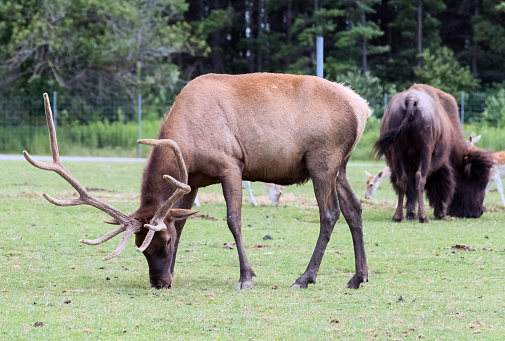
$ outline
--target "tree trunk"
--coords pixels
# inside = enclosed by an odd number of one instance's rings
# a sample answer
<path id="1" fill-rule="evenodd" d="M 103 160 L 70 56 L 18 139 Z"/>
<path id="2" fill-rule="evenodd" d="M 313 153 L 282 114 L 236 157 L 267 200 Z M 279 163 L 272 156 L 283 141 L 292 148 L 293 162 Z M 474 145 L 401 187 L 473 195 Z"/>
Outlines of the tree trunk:
<path id="1" fill-rule="evenodd" d="M 367 67 L 367 53 L 368 55 L 367 48 L 367 40 L 365 36 L 363 36 L 362 47 L 362 64 L 363 74 L 366 79 L 366 74 L 368 70 Z M 361 16 L 361 24 L 364 28 L 366 24 L 366 17 L 365 13 L 362 13 Z"/>
<path id="2" fill-rule="evenodd" d="M 420 54 L 422 51 L 422 30 L 423 2 L 422 0 L 419 0 L 418 5 L 418 28 L 417 37 L 418 53 Z M 418 57 L 418 65 L 419 69 L 422 65 L 422 62 L 420 57 Z"/>

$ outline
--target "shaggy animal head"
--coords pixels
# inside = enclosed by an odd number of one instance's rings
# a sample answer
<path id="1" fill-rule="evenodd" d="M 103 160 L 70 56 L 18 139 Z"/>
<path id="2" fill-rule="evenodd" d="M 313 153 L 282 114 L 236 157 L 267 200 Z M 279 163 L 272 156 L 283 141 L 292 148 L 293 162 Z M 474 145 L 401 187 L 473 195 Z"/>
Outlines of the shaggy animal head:
<path id="1" fill-rule="evenodd" d="M 493 158 L 491 153 L 479 148 L 474 147 L 466 150 L 463 155 L 463 159 L 461 165 L 455 168 L 456 189 L 451 203 L 448 210 L 448 214 L 455 217 L 476 218 L 480 217 L 484 211 L 483 203 L 485 195 L 485 189 L 490 177 L 491 169 L 493 165 Z"/>

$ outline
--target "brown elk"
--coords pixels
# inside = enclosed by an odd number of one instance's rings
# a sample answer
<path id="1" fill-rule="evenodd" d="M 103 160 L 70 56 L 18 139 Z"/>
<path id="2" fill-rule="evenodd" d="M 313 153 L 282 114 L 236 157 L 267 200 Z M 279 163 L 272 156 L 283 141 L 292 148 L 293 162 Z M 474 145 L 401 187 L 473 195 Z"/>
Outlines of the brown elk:
<path id="1" fill-rule="evenodd" d="M 370 111 L 366 102 L 347 87 L 312 76 L 303 76 L 259 73 L 246 75 L 221 75 L 211 74 L 198 77 L 185 86 L 164 119 L 159 135 L 160 142 L 140 141 L 154 146 L 143 174 L 140 208 L 130 216 L 111 210 L 108 205 L 96 203 L 67 171 L 62 172 L 57 155 L 54 161 L 57 167 L 41 165 L 30 160 L 26 151 L 24 156 L 38 168 L 55 170 L 75 187 L 83 199 L 66 203 L 45 197 L 56 205 L 87 203 L 103 210 L 115 218 L 110 222 L 122 224 L 118 228 L 95 241 L 83 241 L 89 243 L 99 243 L 125 230 L 125 235 L 118 249 L 106 259 L 116 256 L 124 247 L 128 238 L 134 233 L 136 245 L 142 250 L 148 262 L 151 286 L 158 288 L 171 286 L 177 249 L 186 218 L 196 211 L 189 211 L 200 187 L 221 183 L 227 207 L 227 223 L 236 243 L 240 264 L 240 278 L 237 288 L 244 289 L 252 287 L 253 270 L 246 257 L 241 231 L 242 180 L 270 182 L 282 185 L 299 184 L 312 180 L 319 208 L 320 230 L 315 249 L 305 272 L 293 283 L 292 288 L 305 288 L 310 283 L 315 283 L 318 270 L 333 229 L 341 210 L 350 228 L 354 247 L 356 272 L 347 285 L 351 288 L 359 288 L 360 283 L 367 281 L 368 275 L 362 231 L 361 204 L 352 191 L 346 176 L 346 166 L 351 153 L 361 136 Z M 53 156 L 58 153 L 54 128 L 49 128 L 50 136 L 54 135 Z M 46 95 L 46 110 L 50 111 Z M 48 114 L 48 126 L 53 124 Z"/>
<path id="2" fill-rule="evenodd" d="M 434 207 L 435 219 L 443 219 L 447 213 L 452 216 L 471 218 L 481 217 L 483 210 L 483 203 L 486 186 L 492 165 L 492 158 L 490 153 L 475 147 L 471 148 L 463 138 L 458 113 L 458 106 L 453 96 L 428 85 L 416 84 L 404 92 L 394 95 L 389 103 L 381 123 L 380 137 L 374 145 L 378 157 L 385 155 L 387 163 L 391 170 L 391 182 L 398 195 L 398 205 L 392 220 L 398 222 L 403 221 L 403 198 L 407 197 L 406 210 L 408 220 L 416 219 L 416 202 L 418 206 L 417 218 L 421 223 L 430 221 L 425 213 L 423 193 L 426 190 L 430 205 Z"/>

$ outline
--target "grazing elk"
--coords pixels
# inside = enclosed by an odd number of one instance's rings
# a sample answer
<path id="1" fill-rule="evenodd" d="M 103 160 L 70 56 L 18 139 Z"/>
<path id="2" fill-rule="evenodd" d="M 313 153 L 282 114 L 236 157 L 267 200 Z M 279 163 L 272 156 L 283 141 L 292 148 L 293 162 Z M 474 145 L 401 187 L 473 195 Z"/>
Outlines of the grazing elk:
<path id="1" fill-rule="evenodd" d="M 96 240 L 82 242 L 98 244 L 125 230 L 122 242 L 117 250 L 104 259 L 109 259 L 120 253 L 130 236 L 135 233 L 135 243 L 144 254 L 148 262 L 151 286 L 158 288 L 171 287 L 177 248 L 186 218 L 196 212 L 190 209 L 200 187 L 221 183 L 227 207 L 227 223 L 236 243 L 240 265 L 240 276 L 237 288 L 244 289 L 252 287 L 252 278 L 255 274 L 247 259 L 241 231 L 242 180 L 270 182 L 285 185 L 303 183 L 311 179 L 319 208 L 320 230 L 315 249 L 306 270 L 293 284 L 292 288 L 305 288 L 310 283 L 314 283 L 328 242 L 341 210 L 350 228 L 354 247 L 356 272 L 346 286 L 357 289 L 368 277 L 362 230 L 361 205 L 349 185 L 346 175 L 346 166 L 351 153 L 361 137 L 370 112 L 367 102 L 347 87 L 317 77 L 261 73 L 244 75 L 224 75 L 208 74 L 194 79 L 184 87 L 163 122 L 158 139 L 138 142 L 155 145 L 143 174 L 140 209 L 129 216 L 111 210 L 108 205 L 96 203 L 96 199 L 90 197 L 70 174 L 62 169 L 57 156 L 56 140 L 50 112 L 47 119 L 52 140 L 55 167 L 36 163 L 25 151 L 25 157 L 38 168 L 56 170 L 79 191 L 81 198 L 69 203 L 52 199 L 46 195 L 46 199 L 57 205 L 86 203 L 102 209 L 115 219 L 108 222 L 121 224 L 118 228 Z M 50 111 L 46 94 L 46 110 Z"/>
<path id="2" fill-rule="evenodd" d="M 427 85 L 416 84 L 407 90 L 394 96 L 389 103 L 381 123 L 380 137 L 374 145 L 378 157 L 385 155 L 387 163 L 391 170 L 391 181 L 398 196 L 398 205 L 392 220 L 398 222 L 403 221 L 403 200 L 406 195 L 406 216 L 409 221 L 417 218 L 420 222 L 429 222 L 424 206 L 423 193 L 426 190 L 430 205 L 434 208 L 435 219 L 443 219 L 446 214 L 458 217 L 476 218 L 482 215 L 485 190 L 492 165 L 492 158 L 489 152 L 476 148 L 470 148 L 463 138 L 459 120 L 457 103 L 452 96 L 440 90 Z M 418 213 L 416 218 L 416 202 L 418 206 Z"/>
<path id="3" fill-rule="evenodd" d="M 370 174 L 369 172 L 365 170 L 365 173 L 368 177 L 366 183 L 365 199 L 371 199 L 371 198 L 385 178 L 389 177 L 391 174 L 390 168 L 386 166 L 386 167 L 377 174 L 375 175 Z"/>

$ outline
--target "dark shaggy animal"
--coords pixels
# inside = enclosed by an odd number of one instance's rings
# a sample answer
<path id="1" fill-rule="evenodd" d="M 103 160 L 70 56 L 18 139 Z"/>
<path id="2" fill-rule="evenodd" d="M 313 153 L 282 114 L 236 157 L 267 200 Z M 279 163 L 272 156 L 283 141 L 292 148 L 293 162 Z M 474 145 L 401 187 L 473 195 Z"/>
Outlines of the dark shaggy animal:
<path id="1" fill-rule="evenodd" d="M 483 205 L 485 189 L 493 162 L 492 155 L 488 152 L 468 145 L 463 137 L 459 121 L 458 107 L 454 97 L 429 85 L 415 84 L 408 90 L 393 96 L 382 119 L 380 135 L 374 147 L 378 157 L 385 155 L 387 163 L 392 172 L 391 181 L 398 196 L 398 205 L 392 220 L 398 222 L 403 221 L 403 196 L 407 197 L 406 210 L 406 219 L 411 220 L 417 219 L 421 222 L 430 222 L 425 212 L 423 194 L 425 189 L 430 204 L 434 209 L 435 219 L 443 219 L 447 213 L 454 217 L 476 218 L 481 216 L 484 210 Z M 416 217 L 416 202 L 418 206 L 418 212 Z"/>

